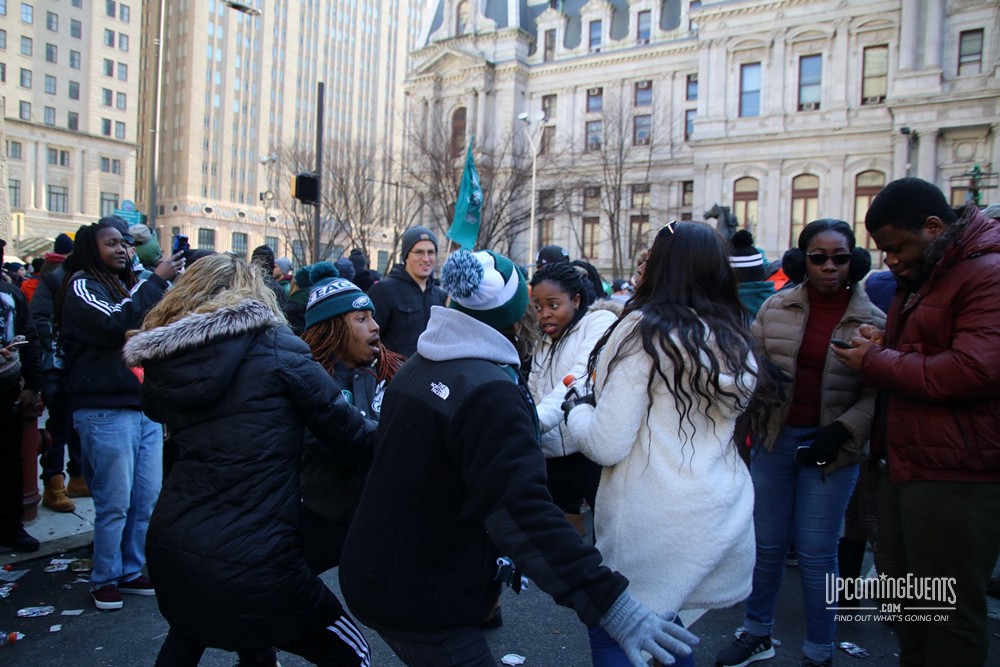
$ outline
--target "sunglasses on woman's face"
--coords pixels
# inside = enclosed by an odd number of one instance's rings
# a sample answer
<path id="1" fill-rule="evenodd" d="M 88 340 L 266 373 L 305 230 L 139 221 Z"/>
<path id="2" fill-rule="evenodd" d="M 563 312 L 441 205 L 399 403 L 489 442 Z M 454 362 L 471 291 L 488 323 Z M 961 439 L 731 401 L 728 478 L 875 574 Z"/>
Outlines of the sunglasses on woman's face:
<path id="1" fill-rule="evenodd" d="M 827 261 L 832 260 L 836 266 L 842 266 L 848 264 L 851 259 L 851 254 L 840 254 L 828 255 L 824 253 L 815 252 L 806 255 L 810 262 L 817 266 L 821 266 L 826 265 Z"/>

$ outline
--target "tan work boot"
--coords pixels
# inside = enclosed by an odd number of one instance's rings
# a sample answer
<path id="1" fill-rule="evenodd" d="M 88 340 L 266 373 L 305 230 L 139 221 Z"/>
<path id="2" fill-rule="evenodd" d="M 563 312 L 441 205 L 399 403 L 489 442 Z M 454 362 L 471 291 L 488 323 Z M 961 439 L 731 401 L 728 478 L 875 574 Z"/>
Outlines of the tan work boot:
<path id="1" fill-rule="evenodd" d="M 91 493 L 87 484 L 82 476 L 78 477 L 71 477 L 66 489 L 67 492 L 70 497 L 90 497 Z"/>
<path id="2" fill-rule="evenodd" d="M 52 477 L 44 482 L 43 504 L 54 511 L 59 512 L 73 512 L 75 509 L 75 503 L 67 496 L 67 492 L 64 483 L 64 477 L 60 474 Z"/>

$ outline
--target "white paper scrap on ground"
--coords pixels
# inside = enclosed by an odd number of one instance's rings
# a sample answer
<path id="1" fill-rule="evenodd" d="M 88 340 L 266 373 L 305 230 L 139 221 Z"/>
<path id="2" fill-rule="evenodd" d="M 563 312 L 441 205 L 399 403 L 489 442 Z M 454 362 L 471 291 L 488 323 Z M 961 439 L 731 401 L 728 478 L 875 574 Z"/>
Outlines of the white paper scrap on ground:
<path id="1" fill-rule="evenodd" d="M 81 615 L 84 611 L 83 609 L 74 609 L 70 610 L 63 610 L 60 615 L 67 616 L 77 616 Z"/>
<path id="2" fill-rule="evenodd" d="M 62 628 L 62 624 L 55 624 L 49 627 L 51 628 L 49 629 L 50 633 L 60 632 Z"/>
<path id="3" fill-rule="evenodd" d="M 525 663 L 526 659 L 525 657 L 520 655 L 511 653 L 503 656 L 501 660 L 502 664 L 512 666 L 516 666 L 521 665 Z"/>

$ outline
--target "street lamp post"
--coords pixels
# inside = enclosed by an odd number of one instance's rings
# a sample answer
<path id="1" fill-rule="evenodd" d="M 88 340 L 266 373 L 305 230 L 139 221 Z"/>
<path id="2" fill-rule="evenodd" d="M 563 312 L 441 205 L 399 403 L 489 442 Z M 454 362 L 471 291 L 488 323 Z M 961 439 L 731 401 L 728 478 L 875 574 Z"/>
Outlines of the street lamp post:
<path id="1" fill-rule="evenodd" d="M 525 124 L 525 134 L 532 150 L 532 169 L 531 178 L 529 230 L 528 258 L 526 265 L 530 269 L 534 269 L 535 257 L 535 232 L 536 210 L 536 190 L 537 158 L 539 145 L 538 138 L 538 133 L 545 116 L 544 112 L 539 111 L 533 118 L 525 112 L 518 115 L 518 119 Z M 534 122 L 536 130 L 531 127 Z"/>
<path id="2" fill-rule="evenodd" d="M 269 223 L 269 206 L 275 195 L 271 187 L 271 165 L 277 162 L 278 158 L 277 154 L 271 154 L 260 158 L 260 164 L 267 169 L 266 180 L 267 190 L 260 192 L 260 200 L 262 201 L 264 209 L 264 244 L 267 244 L 268 229 Z"/>

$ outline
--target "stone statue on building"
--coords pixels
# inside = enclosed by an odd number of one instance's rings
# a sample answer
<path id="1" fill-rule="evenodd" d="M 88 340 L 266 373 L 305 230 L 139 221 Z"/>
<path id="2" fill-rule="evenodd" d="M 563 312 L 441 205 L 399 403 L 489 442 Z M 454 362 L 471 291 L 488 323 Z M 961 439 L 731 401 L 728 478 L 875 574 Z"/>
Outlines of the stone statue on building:
<path id="1" fill-rule="evenodd" d="M 737 216 L 733 213 L 729 207 L 716 204 L 703 214 L 706 219 L 712 218 L 716 220 L 716 229 L 727 243 L 738 228 L 739 222 Z"/>

